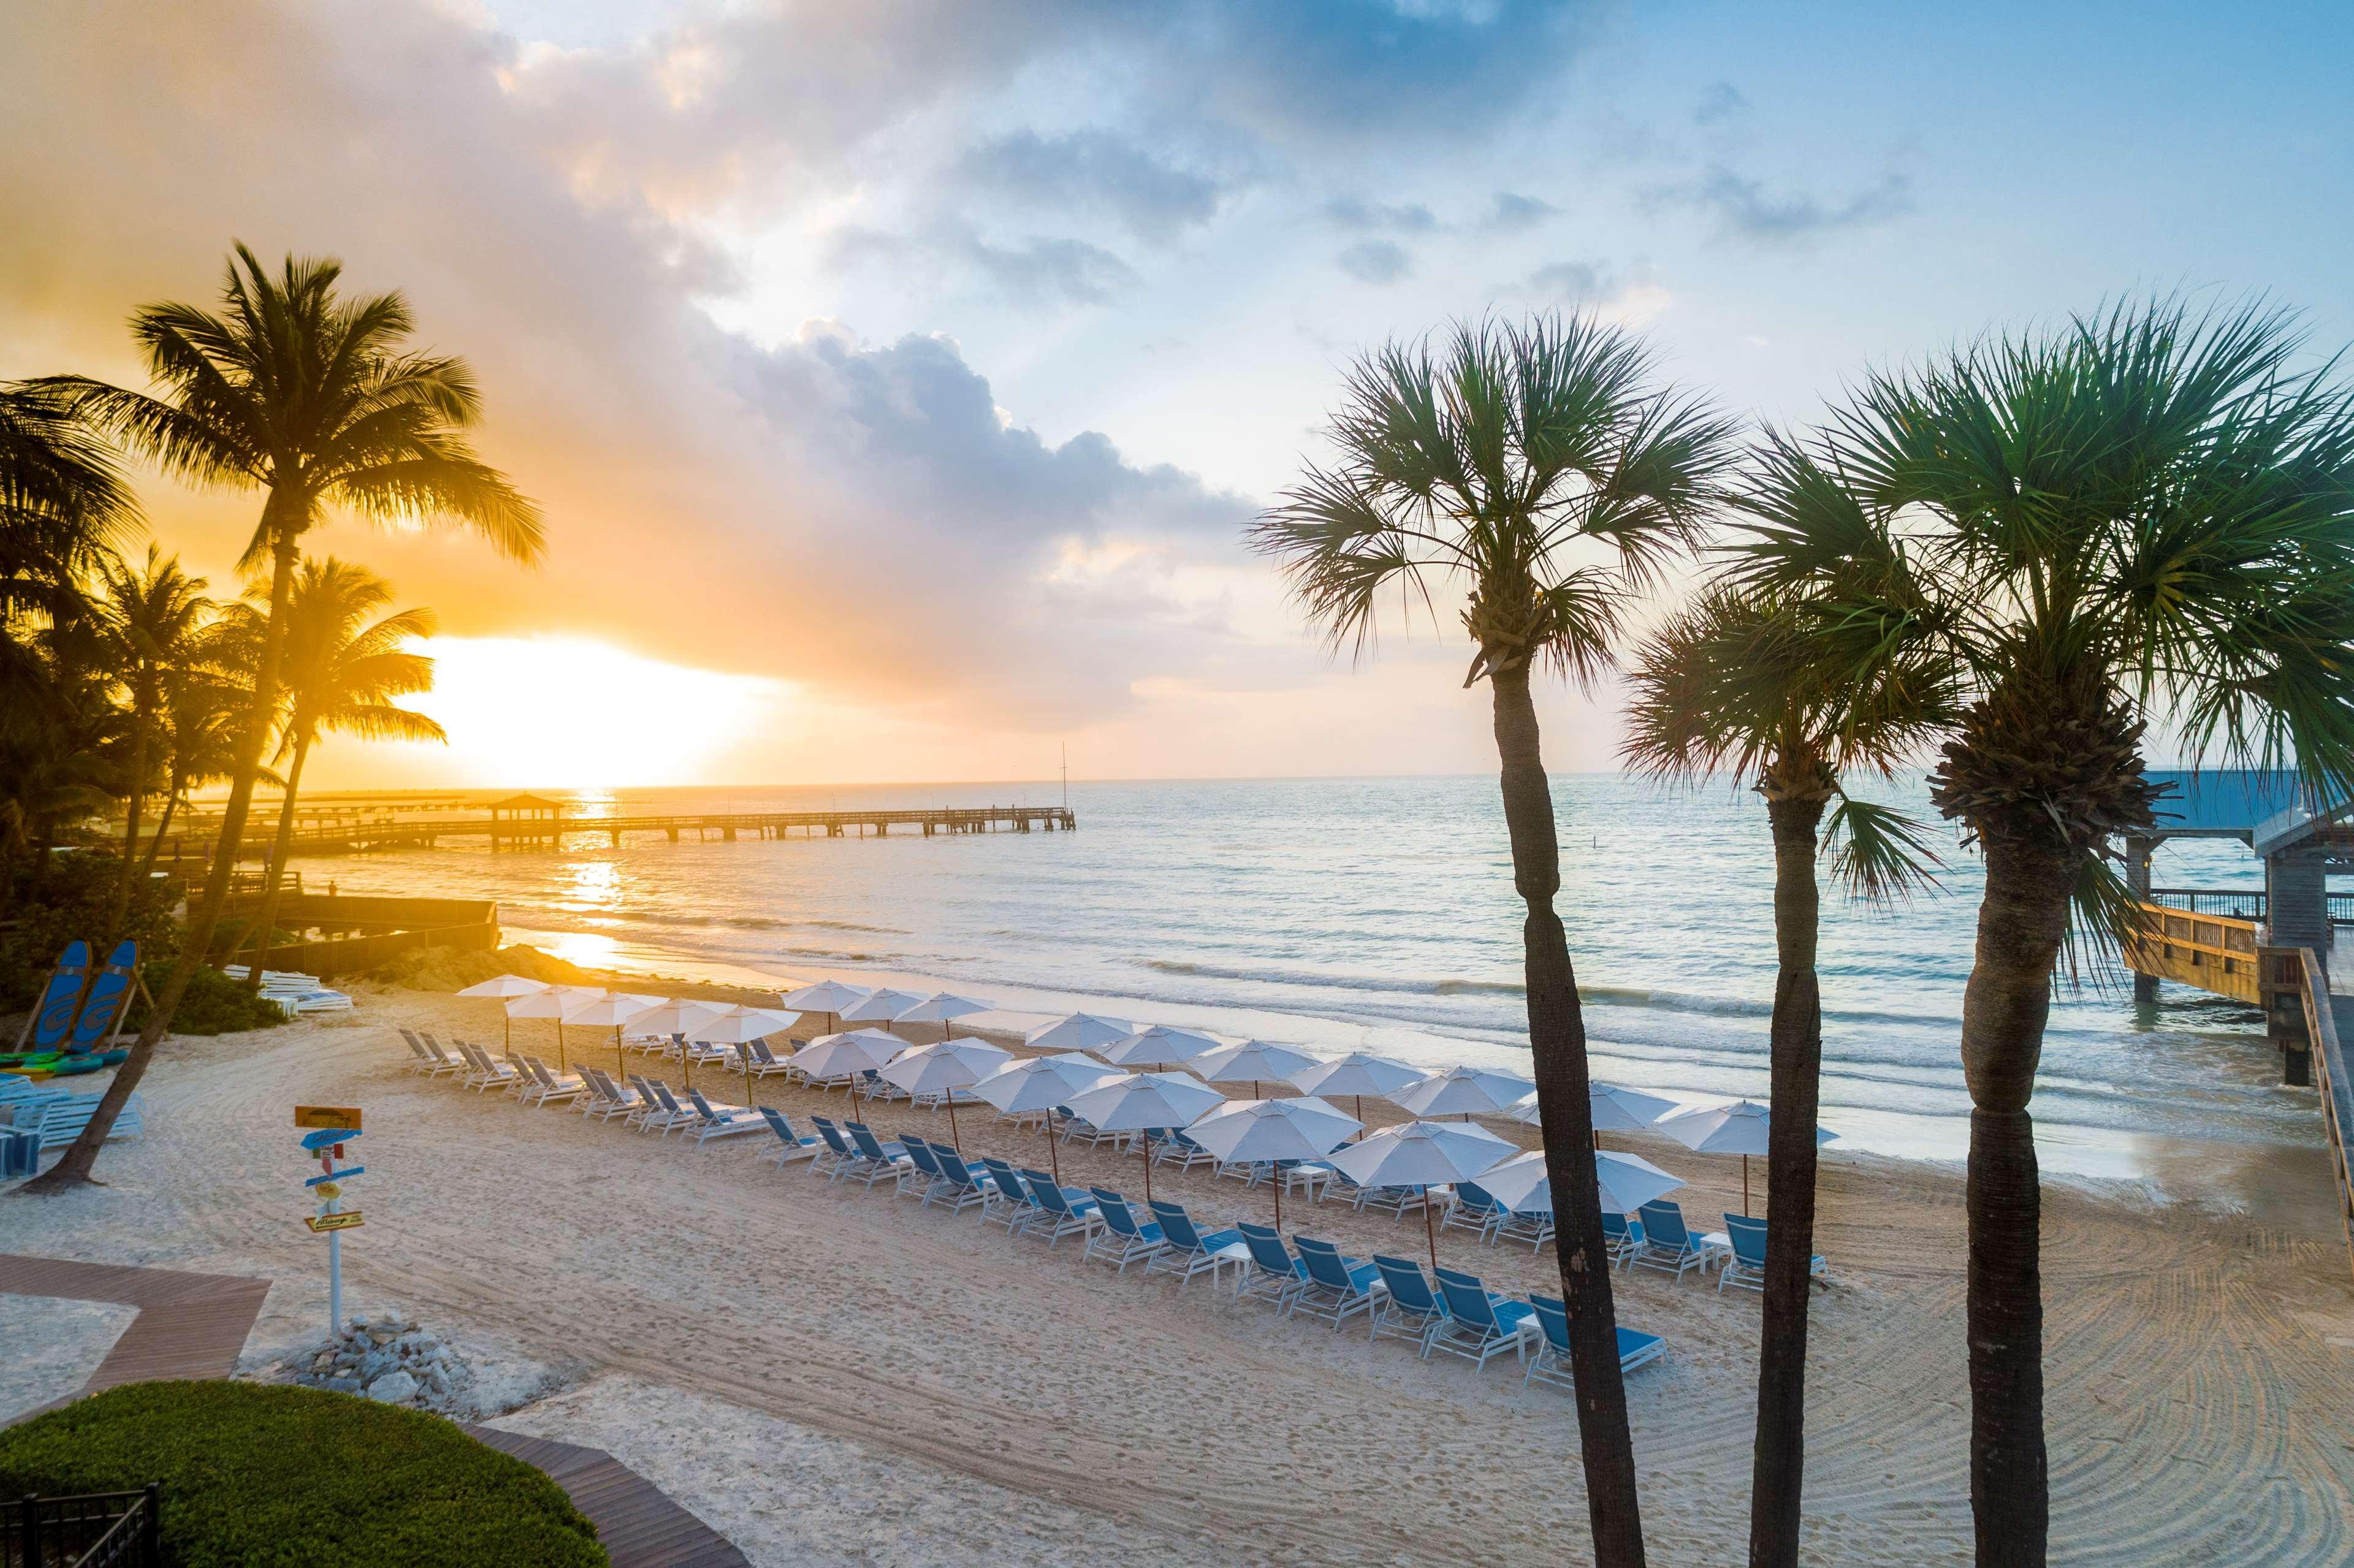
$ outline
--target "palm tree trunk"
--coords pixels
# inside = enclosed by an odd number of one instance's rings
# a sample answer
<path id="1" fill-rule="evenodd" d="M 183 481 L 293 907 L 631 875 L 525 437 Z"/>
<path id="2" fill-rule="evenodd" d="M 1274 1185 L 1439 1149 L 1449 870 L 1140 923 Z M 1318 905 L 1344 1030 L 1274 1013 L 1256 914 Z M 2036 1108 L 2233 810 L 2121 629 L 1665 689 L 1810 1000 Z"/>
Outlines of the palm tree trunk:
<path id="1" fill-rule="evenodd" d="M 175 812 L 179 795 L 185 786 L 185 780 L 175 770 L 168 778 L 165 802 L 158 819 L 154 832 L 144 856 L 140 874 L 152 878 L 160 852 L 161 843 Z"/>
<path id="2" fill-rule="evenodd" d="M 269 618 L 261 659 L 232 778 L 232 783 L 202 901 L 183 935 L 183 946 L 126 1060 L 118 1067 L 96 1110 L 58 1164 L 19 1188 L 22 1192 L 55 1194 L 90 1181 L 90 1171 L 117 1115 L 137 1086 L 196 969 L 204 963 L 229 888 L 260 762 L 277 705 L 279 677 L 285 634 L 285 609 L 296 556 L 295 530 L 281 527 L 278 533 Z M 265 505 L 265 525 L 276 498 Z"/>
<path id="3" fill-rule="evenodd" d="M 2062 845 L 2042 823 L 2007 832 L 1979 823 L 1987 869 L 1975 959 L 1964 1000 L 1962 1056 L 1974 1107 L 1967 1180 L 1968 1251 L 1967 1328 L 1972 1410 L 1971 1492 L 1979 1568 L 2038 1568 L 2047 1561 L 2048 1477 L 2042 1418 L 2041 1309 L 2040 1288 L 2040 1180 L 2028 1106 L 2049 1011 L 2051 983 L 2082 854 Z"/>
<path id="4" fill-rule="evenodd" d="M 1753 1568 L 1795 1568 L 1798 1562 L 1803 1489 L 1806 1362 L 1817 1173 L 1817 1139 L 1821 1050 L 1821 1016 L 1817 959 L 1820 901 L 1816 878 L 1817 830 L 1828 801 L 1818 796 L 1768 800 L 1776 861 L 1775 914 L 1778 969 L 1771 1028 L 1767 1223 L 1749 1558 Z"/>
<path id="5" fill-rule="evenodd" d="M 1634 1457 L 1620 1366 L 1595 1158 L 1585 1035 L 1572 961 L 1553 901 L 1559 885 L 1559 854 L 1554 816 L 1525 664 L 1492 673 L 1494 731 L 1501 763 L 1501 790 L 1518 891 L 1525 903 L 1524 962 L 1530 1035 L 1546 1163 L 1556 1211 L 1556 1251 L 1567 1321 L 1583 1460 L 1597 1568 L 1639 1568 L 1645 1559 Z"/>
<path id="6" fill-rule="evenodd" d="M 112 914 L 108 925 L 109 932 L 119 933 L 124 926 L 134 880 L 134 868 L 149 755 L 153 702 L 152 694 L 142 688 L 135 697 L 133 747 L 122 864 Z"/>
<path id="7" fill-rule="evenodd" d="M 281 816 L 269 865 L 264 899 L 256 929 L 255 947 L 249 964 L 248 991 L 257 995 L 261 985 L 262 966 L 268 951 L 281 895 L 281 876 L 290 853 L 300 780 L 309 745 L 309 736 L 297 731 L 292 762 L 285 784 Z"/>

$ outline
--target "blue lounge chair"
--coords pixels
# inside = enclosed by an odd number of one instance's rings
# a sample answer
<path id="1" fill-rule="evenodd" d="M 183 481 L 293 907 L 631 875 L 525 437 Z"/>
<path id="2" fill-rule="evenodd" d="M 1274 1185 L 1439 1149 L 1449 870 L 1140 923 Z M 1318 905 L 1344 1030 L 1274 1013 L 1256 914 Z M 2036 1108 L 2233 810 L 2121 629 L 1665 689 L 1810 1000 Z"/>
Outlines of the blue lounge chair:
<path id="1" fill-rule="evenodd" d="M 1335 1330 L 1350 1318 L 1361 1312 L 1370 1313 L 1387 1290 L 1377 1266 L 1365 1259 L 1342 1257 L 1330 1244 L 1311 1238 L 1297 1237 L 1293 1241 L 1305 1274 L 1304 1285 L 1294 1295 L 1286 1315 L 1294 1317 L 1305 1311 L 1310 1317 L 1331 1322 Z"/>
<path id="2" fill-rule="evenodd" d="M 86 986 L 91 954 L 87 943 L 76 938 L 65 946 L 15 1049 L 35 1054 L 62 1049 L 78 1016 Z"/>
<path id="3" fill-rule="evenodd" d="M 1529 1243 L 1533 1252 L 1541 1250 L 1544 1243 L 1555 1237 L 1554 1213 L 1549 1210 L 1514 1211 L 1500 1207 L 1489 1236 L 1490 1243 L 1504 1239 Z"/>
<path id="4" fill-rule="evenodd" d="M 1060 1186 L 1049 1174 L 1026 1168 L 1022 1171 L 1033 1202 L 1042 1213 L 1029 1228 L 1029 1234 L 1044 1234 L 1048 1236 L 1050 1252 L 1066 1234 L 1087 1235 L 1094 1227 L 1097 1202 L 1084 1188 Z"/>
<path id="5" fill-rule="evenodd" d="M 1227 1229 L 1203 1235 L 1182 1205 L 1155 1200 L 1150 1206 L 1159 1223 L 1167 1246 L 1148 1262 L 1146 1272 L 1164 1271 L 1180 1273 L 1181 1285 L 1202 1272 L 1215 1272 L 1227 1250 L 1237 1246 L 1242 1240 L 1239 1230 Z"/>
<path id="6" fill-rule="evenodd" d="M 1033 1223 L 1041 1211 L 1030 1197 L 1025 1184 L 1007 1161 L 985 1156 L 981 1162 L 994 1188 L 990 1202 L 984 1206 L 983 1216 L 985 1221 L 1002 1225 L 1011 1236 Z"/>
<path id="7" fill-rule="evenodd" d="M 923 1200 L 922 1206 L 928 1206 L 931 1196 L 944 1181 L 944 1176 L 928 1142 L 921 1138 L 904 1134 L 899 1140 L 909 1162 L 901 1169 L 896 1190 L 900 1196 L 917 1196 Z"/>
<path id="8" fill-rule="evenodd" d="M 896 1141 L 886 1144 L 880 1142 L 866 1124 L 858 1122 L 844 1122 L 842 1131 L 850 1138 L 855 1150 L 855 1161 L 842 1173 L 847 1179 L 862 1179 L 870 1191 L 875 1181 L 888 1177 L 896 1180 L 902 1169 L 911 1162 L 902 1145 Z"/>
<path id="9" fill-rule="evenodd" d="M 953 1213 L 961 1213 L 967 1207 L 986 1206 L 991 1192 L 982 1177 L 972 1171 L 951 1146 L 929 1141 L 928 1148 L 941 1178 L 939 1188 L 927 1197 L 926 1207 L 934 1202 L 946 1202 Z M 912 1156 L 921 1139 L 910 1137 L 905 1140 Z"/>
<path id="10" fill-rule="evenodd" d="M 773 1153 L 762 1156 L 763 1160 L 779 1166 L 802 1159 L 815 1159 L 823 1146 L 817 1138 L 799 1135 L 783 1113 L 768 1107 L 761 1107 L 758 1113 L 779 1139 L 779 1147 Z"/>
<path id="11" fill-rule="evenodd" d="M 1632 1255 L 1629 1266 L 1654 1268 L 1681 1277 L 1684 1272 L 1704 1266 L 1707 1255 L 1697 1238 L 1689 1233 L 1678 1204 L 1662 1200 L 1642 1205 L 1640 1213 L 1645 1238 Z"/>
<path id="12" fill-rule="evenodd" d="M 1307 1266 L 1287 1251 L 1279 1233 L 1269 1227 L 1246 1223 L 1237 1227 L 1249 1254 L 1236 1292 L 1236 1300 L 1267 1300 L 1287 1316 L 1292 1298 L 1309 1283 Z"/>
<path id="13" fill-rule="evenodd" d="M 1416 1342 L 1421 1357 L 1427 1358 L 1430 1340 L 1448 1317 L 1445 1301 L 1433 1291 L 1419 1262 L 1376 1254 L 1373 1261 L 1386 1288 L 1384 1298 L 1373 1314 L 1369 1342 L 1389 1336 Z"/>
<path id="14" fill-rule="evenodd" d="M 80 1012 L 65 1051 L 71 1055 L 110 1048 L 125 1015 L 137 971 L 138 949 L 136 942 L 126 938 L 115 947 L 83 997 Z"/>
<path id="15" fill-rule="evenodd" d="M 1169 1245 L 1158 1223 L 1140 1222 L 1122 1195 L 1101 1188 L 1091 1188 L 1104 1225 L 1089 1236 L 1082 1257 L 1115 1261 L 1122 1275 L 1130 1262 L 1140 1261 L 1147 1263 Z"/>
<path id="16" fill-rule="evenodd" d="M 697 1146 L 714 1138 L 757 1133 L 764 1129 L 765 1124 L 757 1113 L 746 1107 L 732 1106 L 715 1106 L 698 1090 L 689 1090 L 688 1097 L 697 1118 L 683 1130 L 693 1130 Z"/>
<path id="17" fill-rule="evenodd" d="M 1457 1202 L 1447 1211 L 1439 1228 L 1461 1228 L 1474 1231 L 1484 1239 L 1490 1238 L 1507 1213 L 1491 1194 L 1474 1181 L 1464 1181 L 1455 1183 Z"/>
<path id="18" fill-rule="evenodd" d="M 1732 1252 L 1720 1273 L 1720 1294 L 1728 1283 L 1760 1291 L 1764 1290 L 1767 1227 L 1765 1221 L 1726 1213 L 1724 1216 Z M 1811 1255 L 1808 1270 L 1809 1277 L 1827 1275 L 1827 1261 L 1822 1255 Z"/>
<path id="19" fill-rule="evenodd" d="M 1508 1351 L 1525 1356 L 1527 1345 L 1521 1330 L 1534 1316 L 1532 1307 L 1488 1290 L 1479 1278 L 1442 1267 L 1436 1270 L 1439 1291 L 1447 1307 L 1448 1318 L 1432 1335 L 1430 1346 L 1471 1360 L 1483 1369 L 1487 1361 Z"/>
<path id="20" fill-rule="evenodd" d="M 1167 1137 L 1160 1142 L 1155 1154 L 1156 1163 L 1175 1163 L 1182 1171 L 1200 1163 L 1216 1164 L 1215 1157 L 1181 1128 L 1170 1129 Z"/>
<path id="21" fill-rule="evenodd" d="M 831 1172 L 830 1181 L 837 1181 L 861 1157 L 833 1121 L 824 1116 L 812 1116 L 812 1121 L 825 1147 L 811 1165 L 812 1174 Z"/>
<path id="22" fill-rule="evenodd" d="M 1605 1212 L 1602 1215 L 1602 1229 L 1607 1251 L 1614 1264 L 1625 1265 L 1646 1238 L 1640 1219 Z"/>
<path id="23" fill-rule="evenodd" d="M 1532 1294 L 1528 1300 L 1543 1330 L 1543 1342 L 1528 1362 L 1523 1389 L 1538 1380 L 1561 1387 L 1574 1387 L 1564 1303 L 1558 1299 Z M 1616 1330 L 1621 1372 L 1628 1372 L 1664 1356 L 1665 1343 L 1659 1336 L 1622 1327 Z"/>

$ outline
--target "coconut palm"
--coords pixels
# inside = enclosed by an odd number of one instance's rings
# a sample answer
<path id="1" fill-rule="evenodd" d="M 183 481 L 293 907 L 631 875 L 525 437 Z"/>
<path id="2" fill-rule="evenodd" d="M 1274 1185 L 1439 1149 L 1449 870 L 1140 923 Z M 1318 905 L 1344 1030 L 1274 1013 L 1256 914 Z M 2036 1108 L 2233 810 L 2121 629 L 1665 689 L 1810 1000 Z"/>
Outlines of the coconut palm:
<path id="1" fill-rule="evenodd" d="M 150 789 L 165 682 L 195 662 L 213 602 L 205 596 L 206 579 L 187 577 L 177 562 L 151 543 L 143 567 L 134 567 L 111 556 L 99 567 L 98 622 L 108 664 L 122 683 L 129 704 L 128 762 L 125 770 L 125 837 L 121 873 L 109 930 L 118 928 L 127 913 L 135 869 L 143 801 Z"/>
<path id="2" fill-rule="evenodd" d="M 80 584 L 107 551 L 139 524 L 139 510 L 110 449 L 75 411 L 72 396 L 41 384 L 0 385 L 0 626 L 14 639 L 21 615 L 47 618 L 79 599 Z"/>
<path id="3" fill-rule="evenodd" d="M 249 987 L 257 991 L 280 901 L 306 757 L 323 731 L 339 732 L 373 739 L 447 740 L 438 723 L 389 699 L 431 689 L 433 662 L 407 649 L 408 642 L 430 637 L 436 621 L 429 609 L 410 609 L 370 620 L 392 598 L 392 586 L 366 568 L 331 557 L 302 563 L 287 601 L 283 664 L 284 712 L 275 759 L 285 764 L 281 808 L 256 929 L 260 933 L 249 971 Z M 250 604 L 239 606 L 232 635 L 249 646 L 265 632 L 260 609 Z"/>
<path id="4" fill-rule="evenodd" d="M 269 615 L 238 759 L 204 895 L 147 1023 L 81 1135 L 58 1163 L 27 1190 L 56 1192 L 84 1181 L 117 1112 L 137 1084 L 195 969 L 203 962 L 225 902 L 279 692 L 285 607 L 303 535 L 337 510 L 378 522 L 463 524 L 515 561 L 536 561 L 543 546 L 539 512 L 503 474 L 478 460 L 463 434 L 481 416 L 472 373 L 460 358 L 404 349 L 415 323 L 398 292 L 350 300 L 339 294 L 340 262 L 288 258 L 274 276 L 241 244 L 228 264 L 219 313 L 179 302 L 143 307 L 131 322 L 160 396 L 69 376 L 40 383 L 101 428 L 184 481 L 262 491 L 264 503 L 244 562 L 272 568 Z"/>
<path id="5" fill-rule="evenodd" d="M 1559 1212 L 1559 1267 L 1569 1322 L 1589 1508 L 1599 1563 L 1639 1564 L 1644 1550 L 1594 1160 L 1585 1031 L 1571 958 L 1553 901 L 1559 886 L 1559 848 L 1531 687 L 1540 666 L 1585 681 L 1608 665 L 1628 607 L 1664 564 L 1693 542 L 1714 497 L 1714 475 L 1729 457 L 1734 429 L 1699 402 L 1656 387 L 1650 355 L 1633 336 L 1588 319 L 1543 316 L 1523 325 L 1458 324 L 1436 356 L 1427 343 L 1392 343 L 1352 366 L 1328 434 L 1339 455 L 1332 466 L 1312 466 L 1252 528 L 1253 546 L 1281 563 L 1296 597 L 1337 647 L 1369 652 L 1385 592 L 1428 609 L 1438 591 L 1464 592 L 1462 622 L 1476 649 L 1463 684 L 1489 683 L 1516 888 L 1526 906 L 1523 938 L 1529 1028 L 1549 1174 Z"/>
<path id="6" fill-rule="evenodd" d="M 2116 883 L 2101 860 L 2114 836 L 2149 831 L 2159 789 L 2144 775 L 2146 726 L 2159 721 L 2188 761 L 2295 768 L 2320 789 L 2354 788 L 2354 393 L 2306 362 L 2294 320 L 2256 305 L 2193 314 L 2178 301 L 2119 306 L 2054 331 L 1991 337 L 1951 350 L 1919 369 L 1872 374 L 1811 444 L 1778 443 L 1784 505 L 1751 524 L 1738 577 L 1749 588 L 1817 599 L 1819 641 L 1860 683 L 1899 662 L 1941 661 L 1962 702 L 1930 780 L 1935 805 L 1966 828 L 1987 869 L 1975 959 L 1964 996 L 1961 1054 L 1973 1108 L 1968 1187 L 1968 1360 L 1973 1404 L 1972 1493 L 1980 1563 L 2041 1563 L 2049 1512 L 2042 1414 L 2039 1178 L 2030 1107 L 2056 967 L 2086 887 Z"/>
<path id="7" fill-rule="evenodd" d="M 1805 1375 L 1817 1170 L 1817 1129 L 1822 1041 L 1817 956 L 1819 930 L 1819 851 L 1829 845 L 1833 877 L 1863 899 L 1888 901 L 1925 880 L 1931 860 L 1917 827 L 1897 812 L 1847 794 L 1845 779 L 1859 770 L 1885 777 L 1951 717 L 1951 694 L 1937 666 L 1895 667 L 1861 690 L 1821 660 L 1809 606 L 1715 588 L 1670 620 L 1650 640 L 1631 673 L 1626 755 L 1638 770 L 1684 784 L 1723 772 L 1764 798 L 1775 862 L 1774 916 L 1778 969 L 1771 1020 L 1767 1243 L 1753 1477 L 1750 1563 L 1796 1568 L 1803 1487 Z M 1771 468 L 1754 491 L 1754 504 L 1777 504 Z"/>
<path id="8" fill-rule="evenodd" d="M 187 802 L 190 791 L 233 777 L 239 749 L 239 740 L 249 698 L 249 679 L 240 682 L 226 664 L 228 624 L 217 620 L 202 635 L 188 664 L 166 674 L 162 715 L 165 778 L 163 807 L 139 872 L 142 876 L 152 874 L 176 810 Z M 257 772 L 258 782 L 280 784 L 275 772 L 264 768 Z"/>

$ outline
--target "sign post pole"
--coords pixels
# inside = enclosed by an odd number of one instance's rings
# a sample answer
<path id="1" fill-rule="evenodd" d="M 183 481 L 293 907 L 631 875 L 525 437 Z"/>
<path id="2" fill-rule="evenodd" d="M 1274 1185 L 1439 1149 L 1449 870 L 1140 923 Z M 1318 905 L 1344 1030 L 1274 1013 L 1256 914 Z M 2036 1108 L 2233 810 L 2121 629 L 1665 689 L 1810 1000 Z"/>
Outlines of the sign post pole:
<path id="1" fill-rule="evenodd" d="M 304 1182 L 321 1201 L 315 1213 L 304 1222 L 314 1234 L 323 1232 L 328 1235 L 330 1339 L 339 1338 L 342 1330 L 341 1232 L 365 1223 L 361 1212 L 342 1208 L 342 1182 L 364 1173 L 364 1167 L 355 1165 L 338 1169 L 335 1161 L 344 1154 L 344 1145 L 361 1137 L 361 1111 L 356 1107 L 296 1107 L 296 1127 L 309 1129 L 300 1142 L 303 1153 L 319 1157 L 322 1172 Z"/>

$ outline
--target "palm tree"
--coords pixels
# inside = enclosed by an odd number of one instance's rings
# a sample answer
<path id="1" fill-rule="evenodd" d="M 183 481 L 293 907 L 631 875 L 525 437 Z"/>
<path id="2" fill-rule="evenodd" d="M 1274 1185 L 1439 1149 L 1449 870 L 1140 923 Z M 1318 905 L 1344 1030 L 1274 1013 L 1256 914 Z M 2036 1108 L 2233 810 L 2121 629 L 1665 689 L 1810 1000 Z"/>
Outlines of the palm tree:
<path id="1" fill-rule="evenodd" d="M 1818 1116 L 1822 1040 L 1819 976 L 1818 850 L 1832 845 L 1831 873 L 1859 897 L 1887 902 L 1925 879 L 1928 855 L 1916 826 L 1891 810 L 1848 795 L 1843 779 L 1860 768 L 1885 777 L 1950 717 L 1950 697 L 1935 667 L 1894 669 L 1869 689 L 1856 690 L 1820 659 L 1808 605 L 1756 599 L 1718 587 L 1667 622 L 1648 644 L 1631 674 L 1627 756 L 1640 772 L 1689 784 L 1723 771 L 1764 798 L 1776 865 L 1774 907 L 1778 970 L 1771 1022 L 1767 1245 L 1753 1476 L 1750 1562 L 1755 1568 L 1796 1568 L 1803 1489 L 1804 1410 L 1809 1281 L 1815 1216 Z M 1771 466 L 1742 503 L 1772 513 L 1780 499 Z"/>
<path id="2" fill-rule="evenodd" d="M 378 739 L 447 740 L 441 726 L 428 716 L 392 703 L 390 698 L 431 689 L 433 663 L 429 657 L 406 651 L 408 641 L 430 637 L 435 620 L 429 609 L 411 609 L 368 621 L 392 597 L 392 586 L 366 568 L 331 557 L 302 563 L 287 602 L 283 662 L 285 705 L 276 759 L 292 761 L 284 777 L 282 804 L 256 929 L 256 949 L 249 967 L 249 988 L 257 991 L 281 899 L 301 779 L 309 751 L 323 730 Z M 257 645 L 264 630 L 254 606 L 238 606 L 243 641 Z"/>
<path id="3" fill-rule="evenodd" d="M 127 912 L 134 876 L 143 804 L 152 780 L 154 743 L 166 681 L 193 663 L 213 601 L 204 596 L 206 579 L 186 577 L 175 556 L 167 558 L 151 543 L 143 567 L 135 568 L 111 557 L 99 567 L 101 626 L 108 662 L 125 687 L 130 702 L 129 758 L 126 772 L 126 821 L 122 863 L 109 930 L 119 928 Z"/>
<path id="4" fill-rule="evenodd" d="M 2089 891 L 2116 885 L 2102 858 L 2114 836 L 2149 830 L 2159 789 L 2145 777 L 2145 727 L 2160 721 L 2188 761 L 2293 768 L 2319 789 L 2354 788 L 2354 393 L 2304 362 L 2294 319 L 2255 305 L 2196 314 L 2169 301 L 2118 307 L 2051 332 L 1986 338 L 1951 350 L 1920 369 L 1872 374 L 1808 449 L 1786 445 L 1781 461 L 1804 478 L 1779 515 L 1755 521 L 1742 546 L 1744 584 L 1819 599 L 1823 651 L 1861 681 L 1898 662 L 1942 661 L 1962 701 L 1930 780 L 1934 804 L 1967 831 L 1987 867 L 1975 960 L 1964 996 L 1961 1054 L 1973 1108 L 1968 1186 L 1968 1361 L 1973 1404 L 1972 1495 L 1980 1563 L 2042 1563 L 2048 1533 L 2047 1462 L 2042 1423 L 2040 1183 L 2030 1106 L 2059 957 Z M 2076 933 L 2115 938 L 2114 905 L 2075 921 Z"/>
<path id="5" fill-rule="evenodd" d="M 461 523 L 505 556 L 526 564 L 540 557 L 544 542 L 538 509 L 475 454 L 462 434 L 481 415 L 472 372 L 459 358 L 402 349 L 415 321 L 398 292 L 348 301 L 337 293 L 340 262 L 288 258 L 275 277 L 241 244 L 228 267 L 219 314 L 184 303 L 159 303 L 135 313 L 132 324 L 161 397 L 73 376 L 42 382 L 100 428 L 185 481 L 263 491 L 263 507 L 244 562 L 272 565 L 269 618 L 238 759 L 204 895 L 147 1023 L 83 1131 L 58 1165 L 24 1190 L 56 1193 L 84 1181 L 116 1114 L 137 1083 L 212 940 L 244 835 L 255 780 L 277 703 L 286 604 L 302 537 L 334 508 L 379 522 Z"/>
<path id="6" fill-rule="evenodd" d="M 170 672 L 165 681 L 162 718 L 166 749 L 164 802 L 141 868 L 141 876 L 152 875 L 175 812 L 193 790 L 234 776 L 244 715 L 249 702 L 249 678 L 242 683 L 224 662 L 230 627 L 225 617 L 207 627 L 187 666 Z M 281 783 L 269 768 L 257 773 L 257 782 Z"/>
<path id="7" fill-rule="evenodd" d="M 1329 435 L 1340 455 L 1333 467 L 1313 466 L 1252 529 L 1253 546 L 1281 563 L 1297 598 L 1334 644 L 1369 652 L 1385 589 L 1429 609 L 1435 588 L 1466 592 L 1462 621 L 1476 648 L 1464 684 L 1489 682 L 1516 889 L 1526 906 L 1523 941 L 1529 1027 L 1549 1176 L 1559 1206 L 1559 1271 L 1569 1321 L 1585 1480 L 1598 1563 L 1641 1563 L 1641 1524 L 1596 1188 L 1584 1022 L 1565 938 L 1553 902 L 1559 886 L 1559 849 L 1530 683 L 1540 663 L 1585 682 L 1608 665 L 1628 604 L 1670 558 L 1693 543 L 1714 496 L 1714 474 L 1729 458 L 1734 427 L 1695 400 L 1654 387 L 1651 356 L 1634 337 L 1587 319 L 1543 316 L 1522 325 L 1457 324 L 1436 359 L 1427 343 L 1388 344 L 1352 366 Z"/>

